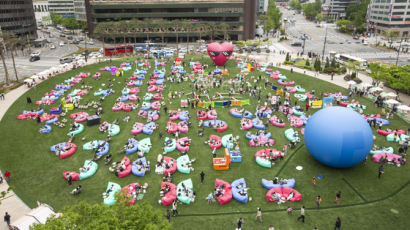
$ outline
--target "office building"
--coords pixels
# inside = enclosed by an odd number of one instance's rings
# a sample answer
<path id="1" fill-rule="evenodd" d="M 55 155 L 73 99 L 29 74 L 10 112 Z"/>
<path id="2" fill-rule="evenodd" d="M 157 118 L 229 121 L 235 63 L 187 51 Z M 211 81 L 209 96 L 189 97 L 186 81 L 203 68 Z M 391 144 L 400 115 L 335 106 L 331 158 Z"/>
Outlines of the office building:
<path id="1" fill-rule="evenodd" d="M 0 27 L 2 31 L 7 31 L 23 37 L 34 39 L 37 37 L 36 29 L 37 29 L 32 0 L 0 0 Z"/>
<path id="2" fill-rule="evenodd" d="M 44 25 L 48 25 L 52 24 L 48 7 L 48 1 L 46 0 L 33 0 L 33 6 L 36 20 L 37 26 Z"/>
<path id="3" fill-rule="evenodd" d="M 371 1 L 368 7 L 367 18 L 369 32 L 370 31 L 374 33 L 381 34 L 385 31 L 396 31 L 400 34 L 398 35 L 404 37 L 409 37 L 410 27 L 410 4 L 409 0 L 371 0 Z"/>
<path id="4" fill-rule="evenodd" d="M 87 21 L 86 9 L 85 0 L 74 0 L 74 10 L 75 18 L 80 21 Z"/>
<path id="5" fill-rule="evenodd" d="M 341 19 L 342 19 L 346 17 L 346 9 L 350 3 L 357 3 L 361 1 L 359 0 L 325 0 L 325 1 L 322 5 L 322 10 L 326 9 L 324 13 L 325 15 L 327 14 L 329 18 L 336 19 L 334 20 Z"/>
<path id="6" fill-rule="evenodd" d="M 64 17 L 75 17 L 74 10 L 74 0 L 48 0 L 49 6 L 49 12 L 51 13 L 58 14 Z"/>
<path id="7" fill-rule="evenodd" d="M 257 8 L 258 13 L 262 13 L 260 14 L 266 13 L 268 8 L 269 0 L 258 0 L 258 10 Z"/>
<path id="8" fill-rule="evenodd" d="M 255 31 L 257 4 L 257 0 L 128 0 L 116 1 L 94 0 L 85 0 L 88 26 L 91 35 L 96 23 L 108 21 L 139 19 L 137 20 L 156 19 L 175 20 L 177 19 L 190 20 L 194 22 L 204 22 L 227 23 L 230 27 L 228 34 L 231 40 L 239 40 L 253 39 L 255 35 Z M 176 36 L 174 33 L 166 33 L 166 41 L 174 41 Z M 142 39 L 147 36 L 141 33 L 136 35 L 137 38 Z M 153 34 L 154 37 L 161 37 L 161 34 Z M 193 35 L 192 39 L 195 39 L 195 35 Z M 180 36 L 184 36 L 183 32 Z"/>

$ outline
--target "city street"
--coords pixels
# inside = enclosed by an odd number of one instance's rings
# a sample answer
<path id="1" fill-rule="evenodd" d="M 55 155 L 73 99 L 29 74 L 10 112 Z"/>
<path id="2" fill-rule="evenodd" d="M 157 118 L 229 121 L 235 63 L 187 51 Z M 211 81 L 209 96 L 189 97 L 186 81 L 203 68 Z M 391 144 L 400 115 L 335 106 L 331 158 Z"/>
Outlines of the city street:
<path id="1" fill-rule="evenodd" d="M 291 39 L 281 44 L 288 45 L 288 49 L 294 52 L 301 52 L 303 48 L 290 45 L 295 42 L 300 42 L 303 44 L 302 36 L 306 35 L 307 38 L 305 42 L 305 55 L 307 52 L 311 52 L 322 55 L 325 36 L 327 27 L 327 40 L 325 50 L 325 56 L 329 55 L 330 50 L 340 54 L 347 54 L 365 59 L 369 61 L 379 61 L 391 64 L 395 64 L 397 55 L 397 52 L 391 51 L 386 51 L 367 45 L 362 44 L 362 40 L 354 40 L 351 35 L 341 33 L 336 30 L 336 24 L 328 24 L 324 23 L 320 27 L 313 22 L 306 20 L 302 14 L 297 14 L 293 15 L 296 11 L 280 8 L 283 14 L 282 19 L 286 18 L 289 20 L 295 20 L 295 23 L 285 22 L 285 28 Z M 399 60 L 399 65 L 409 64 L 408 59 L 410 54 L 402 54 L 401 52 Z"/>
<path id="2" fill-rule="evenodd" d="M 48 38 L 51 42 L 44 47 L 38 48 L 31 47 L 31 52 L 39 50 L 41 52 L 40 56 L 40 60 L 34 62 L 30 62 L 29 59 L 30 57 L 26 49 L 26 55 L 22 55 L 21 51 L 17 51 L 18 56 L 15 56 L 16 67 L 18 74 L 19 78 L 22 78 L 31 76 L 35 73 L 38 73 L 45 70 L 49 68 L 60 64 L 59 59 L 76 51 L 77 47 L 72 44 L 67 44 L 68 40 L 65 38 L 60 38 L 58 32 L 50 27 L 49 31 L 52 35 L 52 38 L 49 38 L 47 34 L 43 34 L 40 30 L 38 34 L 40 38 Z M 15 75 L 12 62 L 10 54 L 9 56 L 8 54 L 6 62 L 9 75 L 10 79 L 15 80 Z M 5 76 L 4 68 L 2 64 L 0 64 L 0 82 L 4 82 Z M 61 47 L 59 45 L 60 41 L 64 41 L 65 45 Z M 51 44 L 54 44 L 55 49 L 50 49 Z"/>

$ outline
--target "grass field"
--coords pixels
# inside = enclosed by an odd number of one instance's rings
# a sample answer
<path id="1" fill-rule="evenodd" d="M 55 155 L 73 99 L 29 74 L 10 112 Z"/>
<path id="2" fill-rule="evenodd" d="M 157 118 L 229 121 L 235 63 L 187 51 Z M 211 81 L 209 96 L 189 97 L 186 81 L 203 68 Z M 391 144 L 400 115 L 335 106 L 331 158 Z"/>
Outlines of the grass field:
<path id="1" fill-rule="evenodd" d="M 244 229 L 267 229 L 271 223 L 277 229 L 313 229 L 314 225 L 321 229 L 327 229 L 333 226 L 337 216 L 341 216 L 343 229 L 407 229 L 409 222 L 406 214 L 410 211 L 410 199 L 407 195 L 410 175 L 408 167 L 386 166 L 383 178 L 379 180 L 377 176 L 378 164 L 370 161 L 349 169 L 333 169 L 320 164 L 312 158 L 302 142 L 294 149 L 290 150 L 285 158 L 270 169 L 263 168 L 255 163 L 254 154 L 261 147 L 250 147 L 244 131 L 240 130 L 240 119 L 232 117 L 229 113 L 229 108 L 217 108 L 218 119 L 226 121 L 230 126 L 223 134 L 207 128 L 203 137 L 197 137 L 198 123 L 194 109 L 188 108 L 191 115 L 192 126 L 187 134 L 192 140 L 188 154 L 190 158 L 198 159 L 193 164 L 195 171 L 188 175 L 177 172 L 173 179 L 174 185 L 185 179 L 192 178 L 197 197 L 196 202 L 189 205 L 180 204 L 178 208 L 181 216 L 172 219 L 174 229 L 234 229 L 237 220 L 240 216 L 244 217 Z M 10 170 L 13 177 L 11 182 L 20 198 L 33 208 L 37 201 L 48 203 L 57 210 L 83 200 L 93 203 L 103 202 L 101 194 L 106 190 L 107 182 L 112 181 L 124 186 L 133 182 L 148 183 L 149 187 L 144 199 L 157 209 L 168 209 L 158 204 L 160 185 L 162 175 L 155 174 L 153 169 L 144 177 L 140 178 L 132 175 L 120 179 L 108 171 L 102 160 L 98 161 L 99 169 L 95 175 L 70 187 L 62 176 L 62 171 L 77 171 L 83 164 L 85 160 L 93 157 L 93 151 L 82 151 L 82 145 L 87 141 L 105 139 L 106 135 L 98 131 L 98 126 L 86 127 L 84 132 L 76 136 L 74 142 L 79 148 L 73 156 L 61 160 L 48 150 L 50 146 L 67 140 L 69 125 L 63 128 L 53 127 L 51 134 L 39 134 L 38 129 L 42 126 L 34 120 L 19 121 L 15 118 L 24 110 L 37 108 L 26 104 L 26 96 L 38 101 L 43 94 L 53 89 L 55 85 L 81 72 L 90 72 L 92 76 L 99 68 L 116 65 L 129 60 L 121 59 L 109 64 L 104 62 L 67 72 L 44 82 L 26 93 L 12 105 L 0 123 L 0 166 L 3 171 Z M 135 120 L 146 124 L 146 120 L 137 116 L 137 111 L 127 112 L 112 112 L 111 108 L 124 87 L 124 82 L 133 72 L 135 65 L 132 70 L 125 72 L 124 77 L 114 77 L 108 72 L 102 72 L 101 80 L 97 81 L 90 77 L 85 79 L 85 84 L 93 86 L 91 92 L 82 98 L 81 105 L 86 101 L 99 100 L 92 93 L 108 84 L 108 79 L 113 79 L 115 94 L 107 97 L 102 104 L 105 111 L 101 121 L 113 122 L 116 118 L 120 119 L 121 133 L 111 139 L 110 150 L 114 161 L 120 161 L 125 154 L 119 152 L 128 139 L 133 136 L 129 133 Z M 214 171 L 212 167 L 212 158 L 211 149 L 203 143 L 212 133 L 222 136 L 230 133 L 239 137 L 243 163 L 232 163 L 230 171 Z M 231 182 L 242 177 L 245 178 L 252 201 L 245 205 L 234 200 L 225 205 L 207 204 L 205 198 L 213 189 L 215 177 Z M 302 201 L 294 203 L 290 202 L 280 206 L 265 200 L 267 190 L 261 186 L 261 178 L 271 179 L 275 176 L 296 179 L 296 188 L 302 195 Z M 317 96 L 322 92 L 341 92 L 347 96 L 346 90 L 330 83 L 301 74 L 280 70 L 286 76 L 309 91 L 315 88 Z M 169 89 L 180 91 L 184 88 L 185 93 L 192 92 L 189 83 L 166 83 L 166 89 L 163 93 L 169 110 L 179 108 L 180 99 L 173 100 L 171 105 L 166 95 Z M 158 154 L 162 152 L 163 140 L 159 140 L 158 131 L 150 136 L 153 147 L 146 156 L 153 166 Z M 285 128 L 278 128 L 270 125 L 268 129 L 277 143 L 272 147 L 281 150 L 283 145 L 288 143 L 284 135 Z M 380 113 L 380 109 L 374 107 L 370 101 L 364 98 L 356 98 L 367 107 L 366 113 Z M 375 143 L 380 146 L 393 146 L 397 153 L 398 145 L 387 142 L 383 136 L 377 135 Z M 388 127 L 407 129 L 407 124 L 395 116 Z M 234 77 L 240 71 L 235 65 L 234 60 L 230 60 L 226 65 L 230 72 L 230 77 Z M 302 205 L 306 206 L 306 223 L 297 222 L 296 218 Z M 165 126 L 168 119 L 161 108 L 161 117 L 157 122 L 166 137 Z M 254 221 L 257 207 L 262 207 L 264 223 L 258 223 Z M 78 196 L 73 196 L 68 193 L 78 184 L 83 185 L 83 192 Z M 254 113 L 257 103 L 257 98 L 250 98 L 252 103 L 244 108 Z M 320 210 L 316 210 L 315 199 L 318 194 L 324 199 Z M 342 191 L 340 206 L 334 204 L 335 195 L 338 190 Z M 318 181 L 316 187 L 311 184 L 312 177 L 321 174 L 325 177 Z M 217 92 L 228 92 L 225 88 L 210 88 L 210 96 Z M 294 207 L 295 212 L 289 217 L 285 210 L 288 206 Z M 143 97 L 147 89 L 147 84 L 141 86 L 139 96 Z M 205 171 L 205 184 L 200 184 L 200 171 Z M 210 58 L 204 58 L 203 63 L 209 63 L 209 70 L 214 69 Z M 76 110 L 72 112 L 84 111 L 94 115 L 96 109 Z M 261 75 L 267 77 L 264 73 L 256 71 L 246 77 Z M 179 155 L 178 150 L 167 155 L 176 159 Z M 128 114 L 132 117 L 127 124 L 121 120 Z M 262 98 L 266 98 L 266 93 L 275 91 L 267 88 L 262 93 Z M 151 67 L 144 81 L 148 83 L 150 73 L 155 69 Z M 301 172 L 294 168 L 299 165 L 305 167 Z M 146 134 L 138 134 L 137 139 L 146 138 Z M 223 148 L 217 151 L 217 156 L 222 157 Z M 133 154 L 128 156 L 132 161 L 138 158 Z M 166 68 L 168 73 L 172 64 L 170 60 Z M 249 95 L 236 95 L 245 100 Z M 308 115 L 318 110 L 310 109 Z M 286 120 L 282 113 L 277 115 Z M 69 124 L 73 121 L 66 116 Z M 259 85 L 263 90 L 263 80 Z M 43 107 L 48 110 L 52 105 Z M 193 60 L 202 60 L 199 56 Z"/>

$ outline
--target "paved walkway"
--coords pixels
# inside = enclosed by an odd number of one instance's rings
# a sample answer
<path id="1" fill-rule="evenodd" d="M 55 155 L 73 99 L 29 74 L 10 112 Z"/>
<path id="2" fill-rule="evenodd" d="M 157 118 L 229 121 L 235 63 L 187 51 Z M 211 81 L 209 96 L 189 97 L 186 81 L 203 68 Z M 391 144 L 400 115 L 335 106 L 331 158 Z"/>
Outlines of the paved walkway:
<path id="1" fill-rule="evenodd" d="M 1 199 L 2 204 L 0 206 L 0 214 L 3 215 L 7 211 L 11 216 L 11 223 L 19 218 L 23 216 L 31 210 L 14 192 L 10 192 L 2 201 Z M 30 89 L 24 85 L 11 91 L 5 95 L 5 100 L 0 100 L 0 122 L 8 109 L 14 102 L 16 100 L 27 91 Z M 237 57 L 248 57 L 255 60 L 260 63 L 272 63 L 276 66 L 278 63 L 282 63 L 285 59 L 285 55 L 273 54 L 241 54 L 239 55 L 234 55 Z M 327 81 L 345 88 L 348 88 L 348 84 L 344 80 L 342 75 L 335 75 L 333 81 L 331 80 L 329 75 L 323 74 L 319 74 L 318 78 Z M 280 68 L 286 69 L 290 70 L 292 67 L 295 72 L 304 73 L 313 77 L 315 76 L 315 72 L 294 67 L 281 65 Z M 399 96 L 404 104 L 410 104 L 410 95 L 400 94 Z M 370 83 L 370 85 L 372 81 L 371 77 L 359 73 L 359 78 L 363 80 L 363 82 Z M 0 185 L 0 192 L 6 190 L 7 190 L 8 186 L 6 182 Z M 6 223 L 1 220 L 0 230 L 8 229 Z M 387 92 L 394 91 L 386 87 L 385 90 Z M 88 64 L 92 64 L 90 61 Z"/>

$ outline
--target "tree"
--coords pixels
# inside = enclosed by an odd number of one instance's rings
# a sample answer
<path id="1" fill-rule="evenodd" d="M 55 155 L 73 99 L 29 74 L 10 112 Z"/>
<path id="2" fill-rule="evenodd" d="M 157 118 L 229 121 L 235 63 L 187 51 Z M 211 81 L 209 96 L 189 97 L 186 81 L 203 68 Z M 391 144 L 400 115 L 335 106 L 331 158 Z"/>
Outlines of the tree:
<path id="1" fill-rule="evenodd" d="M 337 68 L 337 63 L 335 58 L 333 58 L 331 62 L 331 65 L 329 65 L 333 68 Z"/>
<path id="2" fill-rule="evenodd" d="M 92 205 L 85 202 L 81 202 L 70 207 L 64 208 L 63 214 L 61 217 L 48 219 L 44 225 L 36 225 L 31 229 L 36 230 L 61 229 L 111 229 L 163 229 L 167 230 L 171 227 L 171 223 L 164 219 L 161 211 L 155 210 L 146 202 L 137 204 L 130 206 L 126 205 L 125 202 L 118 202 L 111 207 L 103 204 L 96 204 Z"/>
<path id="3" fill-rule="evenodd" d="M 218 25 L 220 26 L 219 27 L 222 32 L 223 30 L 224 39 L 222 40 L 227 40 L 229 39 L 228 36 L 227 32 L 230 27 L 227 23 L 222 23 Z"/>
<path id="4" fill-rule="evenodd" d="M 369 74 L 373 79 L 374 80 L 378 83 L 381 81 L 382 81 L 385 79 L 385 75 L 387 74 L 388 69 L 379 63 L 370 63 L 368 69 L 369 67 L 370 72 Z"/>
<path id="5" fill-rule="evenodd" d="M 13 187 L 11 186 L 9 186 L 7 190 L 3 191 L 0 192 L 0 204 L 1 206 L 1 201 L 12 189 L 13 191 Z"/>
<path id="6" fill-rule="evenodd" d="M 9 75 L 7 67 L 5 60 L 5 55 L 6 49 L 5 42 L 1 36 L 0 41 L 0 57 L 1 57 L 4 70 L 5 76 L 5 84 L 8 85 L 9 85 Z M 3 35 L 3 32 L 0 30 L 1 35 Z"/>
<path id="7" fill-rule="evenodd" d="M 183 23 L 183 27 L 185 32 L 186 32 L 187 38 L 187 51 L 189 54 L 189 47 L 190 39 L 189 41 L 190 36 L 189 35 L 191 32 L 192 30 L 193 32 L 194 28 L 191 22 L 187 21 Z"/>
<path id="8" fill-rule="evenodd" d="M 318 22 L 321 23 L 319 22 L 323 21 L 323 15 L 320 13 L 318 13 L 315 17 Z"/>
<path id="9" fill-rule="evenodd" d="M 51 22 L 52 20 L 53 24 L 57 25 L 55 24 L 62 24 L 63 18 L 62 16 L 57 14 L 52 13 L 50 14 Z"/>
<path id="10" fill-rule="evenodd" d="M 399 36 L 399 32 L 397 31 L 383 31 L 383 35 L 387 40 L 388 38 L 389 43 L 390 43 L 389 47 L 391 48 L 392 47 L 393 39 L 394 38 L 398 37 Z"/>
<path id="11" fill-rule="evenodd" d="M 286 56 L 285 61 L 289 62 L 291 57 L 290 58 L 290 54 L 288 53 L 286 53 Z"/>
<path id="12" fill-rule="evenodd" d="M 303 5 L 304 14 L 308 20 L 313 20 L 321 10 L 321 1 L 319 0 L 317 0 L 313 3 L 308 3 Z"/>
<path id="13" fill-rule="evenodd" d="M 353 29 L 352 22 L 348 20 L 337 20 L 336 23 L 337 27 L 340 32 L 345 32 L 352 31 Z"/>
<path id="14" fill-rule="evenodd" d="M 310 66 L 310 62 L 309 59 L 306 59 L 305 66 Z"/>
<path id="15" fill-rule="evenodd" d="M 6 51 L 10 52 L 12 60 L 13 67 L 15 74 L 16 81 L 18 81 L 18 75 L 14 57 L 14 52 L 19 41 L 18 40 L 17 36 L 13 33 L 5 32 L 1 31 L 0 34 L 0 41 L 4 41 L 3 42 L 4 47 L 0 48 L 0 49 L 4 48 L 4 51 Z"/>
<path id="16" fill-rule="evenodd" d="M 317 58 L 316 57 L 314 65 L 314 69 L 317 71 L 321 71 L 321 61 Z"/>

